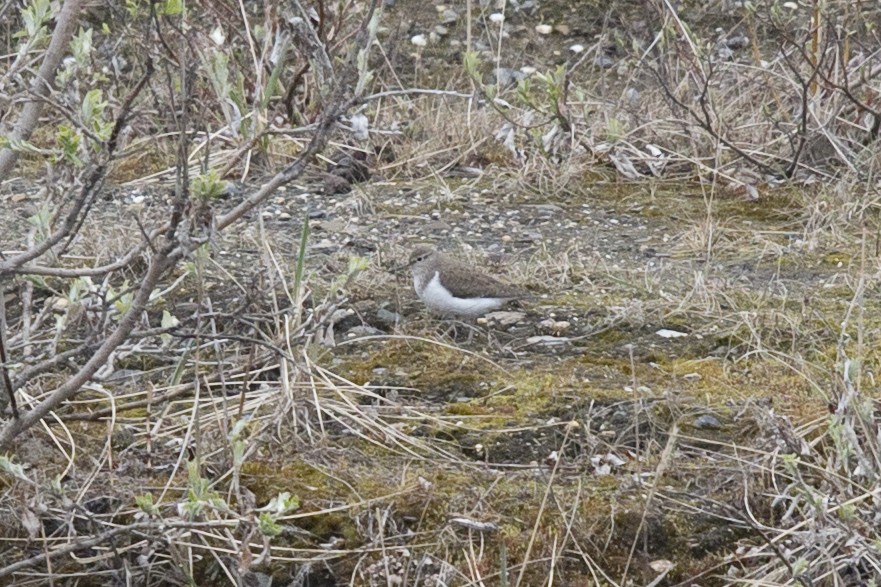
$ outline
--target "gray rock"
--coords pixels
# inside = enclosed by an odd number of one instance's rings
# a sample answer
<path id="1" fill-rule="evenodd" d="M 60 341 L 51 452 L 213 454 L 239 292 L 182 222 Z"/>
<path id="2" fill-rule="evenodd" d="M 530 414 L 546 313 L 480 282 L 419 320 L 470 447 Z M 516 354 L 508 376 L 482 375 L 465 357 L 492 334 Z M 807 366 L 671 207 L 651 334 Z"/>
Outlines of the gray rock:
<path id="1" fill-rule="evenodd" d="M 365 325 L 358 325 L 348 330 L 346 333 L 346 338 L 356 338 L 381 335 L 386 334 L 382 331 L 373 327 Z"/>
<path id="2" fill-rule="evenodd" d="M 393 325 L 398 323 L 402 321 L 403 319 L 399 313 L 390 311 L 384 308 L 379 308 L 376 313 L 377 319 L 384 323 Z"/>
<path id="3" fill-rule="evenodd" d="M 510 68 L 504 67 L 500 67 L 495 69 L 488 75 L 487 83 L 497 85 L 502 88 L 506 88 L 515 85 L 521 80 L 525 79 L 526 75 L 524 72 Z"/>
<path id="4" fill-rule="evenodd" d="M 744 49 L 750 45 L 750 38 L 742 34 L 741 34 L 728 38 L 725 42 L 726 46 L 730 49 L 735 50 Z"/>
<path id="5" fill-rule="evenodd" d="M 440 15 L 441 22 L 446 25 L 448 25 L 456 23 L 459 17 L 458 13 L 451 9 L 447 9 Z"/>
<path id="6" fill-rule="evenodd" d="M 607 69 L 611 68 L 614 64 L 613 59 L 607 55 L 602 54 L 597 56 L 594 60 L 594 65 L 602 69 Z"/>
<path id="7" fill-rule="evenodd" d="M 694 426 L 699 429 L 719 429 L 722 427 L 721 423 L 717 418 L 713 416 L 708 414 L 704 414 L 696 418 L 694 422 Z"/>
<path id="8" fill-rule="evenodd" d="M 488 321 L 486 322 L 494 323 L 500 326 L 505 327 L 514 325 L 522 321 L 526 318 L 526 314 L 523 312 L 509 311 L 496 311 L 485 315 L 484 318 Z"/>

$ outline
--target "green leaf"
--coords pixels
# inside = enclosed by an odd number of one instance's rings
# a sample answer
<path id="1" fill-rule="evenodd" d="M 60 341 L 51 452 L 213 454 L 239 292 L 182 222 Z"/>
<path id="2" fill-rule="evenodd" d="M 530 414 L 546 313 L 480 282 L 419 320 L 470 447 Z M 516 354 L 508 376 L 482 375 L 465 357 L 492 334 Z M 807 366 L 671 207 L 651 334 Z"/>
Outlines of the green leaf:
<path id="1" fill-rule="evenodd" d="M 173 16 L 180 15 L 183 11 L 184 6 L 182 0 L 166 0 L 165 4 L 162 11 L 166 16 Z"/>
<path id="2" fill-rule="evenodd" d="M 153 494 L 148 493 L 134 497 L 136 506 L 147 514 L 151 514 L 155 512 L 156 508 L 153 501 Z"/>
<path id="3" fill-rule="evenodd" d="M 260 514 L 259 519 L 259 528 L 261 533 L 265 536 L 273 537 L 279 535 L 283 528 L 274 520 L 270 514 L 265 512 Z"/>
<path id="4" fill-rule="evenodd" d="M 78 34 L 74 36 L 70 43 L 72 55 L 79 66 L 83 66 L 87 65 L 93 48 L 93 36 L 92 29 L 86 29 L 85 31 L 81 30 Z"/>
<path id="5" fill-rule="evenodd" d="M 163 310 L 161 321 L 161 327 L 164 329 L 172 328 L 177 326 L 181 323 L 176 317 L 166 310 Z M 160 338 L 165 345 L 168 345 L 173 339 L 172 335 L 165 333 L 160 334 Z"/>
<path id="6" fill-rule="evenodd" d="M 467 51 L 463 58 L 463 63 L 466 73 L 473 79 L 479 79 L 479 67 L 480 61 L 477 53 L 473 51 Z"/>
<path id="7" fill-rule="evenodd" d="M 25 475 L 23 467 L 20 465 L 11 461 L 7 456 L 0 456 L 0 470 L 1 470 L 14 477 L 26 481 L 30 481 L 30 479 Z"/>
<path id="8" fill-rule="evenodd" d="M 118 296 L 114 301 L 114 307 L 120 315 L 125 314 L 131 307 L 134 297 L 134 293 L 130 289 L 128 280 L 124 280 L 121 290 L 128 290 Z"/>
<path id="9" fill-rule="evenodd" d="M 191 184 L 191 193 L 196 197 L 204 199 L 214 199 L 220 196 L 226 190 L 227 182 L 221 179 L 217 171 L 212 169 L 207 173 L 195 177 Z"/>
<path id="10" fill-rule="evenodd" d="M 103 95 L 101 89 L 94 89 L 87 92 L 82 104 L 81 113 L 84 121 L 91 126 L 94 120 L 100 116 L 107 104 L 102 99 Z"/>
<path id="11" fill-rule="evenodd" d="M 45 31 L 44 25 L 48 22 L 52 12 L 50 0 L 33 0 L 22 12 L 22 19 L 25 29 L 25 35 L 18 34 L 17 36 L 26 36 L 36 40 L 44 35 Z"/>
<path id="12" fill-rule="evenodd" d="M 81 137 L 77 131 L 72 127 L 68 125 L 60 125 L 56 134 L 56 142 L 61 152 L 60 156 L 55 157 L 57 161 L 64 160 L 69 162 L 77 166 L 81 166 L 82 162 L 78 156 L 81 141 Z"/>

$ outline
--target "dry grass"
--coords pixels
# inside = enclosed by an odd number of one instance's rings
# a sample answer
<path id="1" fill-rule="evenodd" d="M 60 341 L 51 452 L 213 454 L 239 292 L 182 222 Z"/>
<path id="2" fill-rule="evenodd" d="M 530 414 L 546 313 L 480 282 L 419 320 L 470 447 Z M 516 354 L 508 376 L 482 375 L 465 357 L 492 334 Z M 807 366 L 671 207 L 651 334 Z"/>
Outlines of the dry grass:
<path id="1" fill-rule="evenodd" d="M 277 584 L 430 585 L 862 585 L 881 574 L 876 516 L 881 464 L 874 378 L 878 366 L 876 149 L 869 135 L 871 101 L 855 80 L 875 81 L 875 58 L 851 59 L 871 38 L 824 38 L 806 55 L 792 39 L 812 40 L 803 14 L 762 21 L 766 6 L 729 14 L 754 42 L 727 60 L 705 14 L 681 15 L 658 2 L 659 35 L 609 24 L 597 29 L 581 55 L 566 54 L 565 77 L 540 71 L 522 86 L 493 90 L 483 83 L 485 69 L 525 59 L 527 44 L 548 64 L 553 56 L 525 14 L 518 35 L 498 37 L 498 24 L 474 7 L 471 36 L 485 45 L 479 72 L 448 63 L 439 43 L 420 49 L 397 34 L 381 35 L 372 96 L 366 103 L 373 151 L 341 134 L 333 148 L 395 154 L 371 160 L 373 179 L 345 195 L 318 194 L 317 170 L 288 186 L 255 217 L 214 236 L 167 279 L 107 368 L 0 460 L 0 577 L 11 583 L 242 584 L 272 576 Z M 117 304 L 142 274 L 134 264 L 95 282 L 39 277 L 10 286 L 7 342 L 14 371 L 106 333 L 122 313 Z M 420 314 L 407 281 L 388 271 L 415 242 L 439 242 L 469 262 L 538 292 L 521 323 L 506 329 L 477 328 L 473 342 Z M 142 241 L 143 231 L 167 217 L 162 192 L 174 177 L 175 134 L 149 134 L 146 122 L 164 114 L 146 110 L 117 172 L 123 190 L 142 189 L 154 198 L 122 220 L 117 202 L 97 205 L 60 266 L 102 265 Z M 251 181 L 263 171 L 286 165 L 307 143 L 256 101 L 242 119 L 260 124 L 264 134 L 238 136 L 218 121 L 192 136 L 186 159 L 191 177 L 216 169 L 224 178 Z M 17 391 L 22 411 L 31 409 L 69 376 L 61 362 Z M 627 38 L 610 70 L 591 66 L 616 36 Z M 858 14 L 830 2 L 827 9 L 857 25 L 878 17 L 871 6 Z M 221 117 L 207 85 L 200 88 L 200 111 Z M 11 231 L 0 236 L 4 255 L 28 245 Z M 402 2 L 418 29 L 437 17 Z M 302 250 L 301 231 L 307 210 L 326 214 L 313 220 Z M 836 162 L 822 161 L 818 136 L 834 147 Z M 378 317 L 380 309 L 405 318 L 394 325 Z M 607 15 L 633 16 L 616 3 Z M 663 339 L 662 328 L 688 335 Z M 303 95 L 318 96 L 311 77 Z M 407 86 L 432 92 L 395 93 Z"/>

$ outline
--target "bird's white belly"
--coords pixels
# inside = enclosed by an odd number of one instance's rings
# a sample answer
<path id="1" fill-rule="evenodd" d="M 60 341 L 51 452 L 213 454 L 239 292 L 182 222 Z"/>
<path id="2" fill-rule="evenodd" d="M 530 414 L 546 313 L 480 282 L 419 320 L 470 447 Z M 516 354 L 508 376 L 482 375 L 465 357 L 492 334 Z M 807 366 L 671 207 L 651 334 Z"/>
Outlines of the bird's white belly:
<path id="1" fill-rule="evenodd" d="M 440 282 L 439 276 L 436 271 L 430 281 L 422 288 L 419 280 L 414 276 L 414 287 L 423 303 L 433 312 L 448 316 L 453 315 L 468 317 L 477 317 L 501 307 L 506 299 L 481 297 L 475 298 L 455 298 Z"/>

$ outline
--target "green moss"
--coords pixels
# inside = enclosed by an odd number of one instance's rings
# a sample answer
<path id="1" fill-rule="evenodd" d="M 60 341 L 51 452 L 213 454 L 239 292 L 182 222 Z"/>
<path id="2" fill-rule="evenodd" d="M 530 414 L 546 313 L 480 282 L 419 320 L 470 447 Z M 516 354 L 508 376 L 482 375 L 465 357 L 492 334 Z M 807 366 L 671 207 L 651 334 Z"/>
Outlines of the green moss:
<path id="1" fill-rule="evenodd" d="M 457 416 L 470 416 L 487 415 L 491 413 L 491 411 L 487 406 L 481 405 L 471 402 L 450 404 L 445 408 L 446 414 Z"/>
<path id="2" fill-rule="evenodd" d="M 844 251 L 831 251 L 820 256 L 820 261 L 824 264 L 836 267 L 846 266 L 852 261 L 853 257 L 851 253 Z"/>

